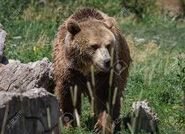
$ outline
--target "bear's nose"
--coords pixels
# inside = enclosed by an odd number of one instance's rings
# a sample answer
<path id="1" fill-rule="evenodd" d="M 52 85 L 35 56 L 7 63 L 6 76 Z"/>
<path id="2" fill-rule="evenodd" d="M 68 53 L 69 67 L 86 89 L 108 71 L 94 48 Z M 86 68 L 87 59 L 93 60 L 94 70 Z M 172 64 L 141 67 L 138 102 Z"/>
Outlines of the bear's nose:
<path id="1" fill-rule="evenodd" d="M 106 59 L 104 62 L 104 66 L 107 68 L 111 67 L 110 66 L 110 61 L 111 63 L 110 59 Z"/>

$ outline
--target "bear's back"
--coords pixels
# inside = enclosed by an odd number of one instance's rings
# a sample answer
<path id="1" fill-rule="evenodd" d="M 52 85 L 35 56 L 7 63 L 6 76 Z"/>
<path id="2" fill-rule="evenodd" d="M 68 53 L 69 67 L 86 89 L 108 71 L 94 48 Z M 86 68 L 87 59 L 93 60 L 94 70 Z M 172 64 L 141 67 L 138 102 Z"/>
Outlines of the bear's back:
<path id="1" fill-rule="evenodd" d="M 103 14 L 102 13 L 102 12 L 96 10 L 91 8 L 83 8 L 85 9 L 81 9 L 72 15 L 69 19 L 73 19 L 77 21 L 78 22 L 84 21 L 91 18 L 99 20 L 103 20 L 104 18 Z"/>

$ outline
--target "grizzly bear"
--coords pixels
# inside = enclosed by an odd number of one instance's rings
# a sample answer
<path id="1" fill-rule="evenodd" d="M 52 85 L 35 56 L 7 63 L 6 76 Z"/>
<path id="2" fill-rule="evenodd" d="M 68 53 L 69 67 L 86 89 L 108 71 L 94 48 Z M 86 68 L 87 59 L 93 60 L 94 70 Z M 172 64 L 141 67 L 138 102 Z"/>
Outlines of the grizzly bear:
<path id="1" fill-rule="evenodd" d="M 122 93 L 126 84 L 127 79 L 128 75 L 129 67 L 131 60 L 129 49 L 125 39 L 122 34 L 118 28 L 115 20 L 102 12 L 94 9 L 88 8 L 84 8 L 79 10 L 73 14 L 59 27 L 57 36 L 55 40 L 54 49 L 54 54 L 53 56 L 54 60 L 53 65 L 54 71 L 55 89 L 55 93 L 59 101 L 62 113 L 63 121 L 65 126 L 74 125 L 74 121 L 76 116 L 76 113 L 81 114 L 81 94 L 84 93 L 89 96 L 89 100 L 94 104 L 94 116 L 96 121 L 95 128 L 96 130 L 100 129 L 102 130 L 104 118 L 109 117 L 105 115 L 109 115 L 111 118 L 111 124 L 114 124 L 114 126 L 119 128 L 120 122 L 113 122 L 119 119 L 121 105 L 121 101 Z M 75 113 L 74 111 L 78 111 Z"/>

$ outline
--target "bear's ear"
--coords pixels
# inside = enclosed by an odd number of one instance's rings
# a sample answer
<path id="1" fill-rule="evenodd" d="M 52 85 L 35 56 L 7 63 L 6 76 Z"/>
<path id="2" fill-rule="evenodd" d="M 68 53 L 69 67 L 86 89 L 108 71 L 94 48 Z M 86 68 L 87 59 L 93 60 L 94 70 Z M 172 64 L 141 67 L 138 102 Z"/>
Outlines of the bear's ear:
<path id="1" fill-rule="evenodd" d="M 107 17 L 104 21 L 104 25 L 108 28 L 111 29 L 112 27 L 116 25 L 116 22 L 114 18 L 110 17 L 108 19 Z"/>
<path id="2" fill-rule="evenodd" d="M 69 32 L 74 36 L 75 35 L 79 32 L 80 32 L 81 29 L 80 28 L 78 22 L 77 22 L 74 20 L 69 20 L 67 23 L 66 27 Z"/>

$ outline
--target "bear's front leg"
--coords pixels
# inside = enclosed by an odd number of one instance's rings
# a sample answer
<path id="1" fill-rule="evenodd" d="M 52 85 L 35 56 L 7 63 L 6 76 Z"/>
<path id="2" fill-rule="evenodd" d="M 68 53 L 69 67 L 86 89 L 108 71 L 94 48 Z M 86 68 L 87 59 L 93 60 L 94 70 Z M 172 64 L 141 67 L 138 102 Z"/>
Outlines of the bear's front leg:
<path id="1" fill-rule="evenodd" d="M 107 134 L 119 131 L 120 129 L 121 119 L 120 121 L 119 115 L 120 117 L 121 101 L 121 94 L 119 90 L 117 90 L 116 94 L 113 87 L 111 94 L 109 92 L 111 89 L 107 86 L 105 84 L 105 86 L 100 89 L 101 88 L 96 89 L 96 92 L 95 96 L 96 102 L 95 107 L 96 105 L 95 113 L 97 121 L 94 127 L 94 131 L 97 132 L 97 133 L 101 131 L 102 133 L 103 131 Z M 110 99 L 109 97 L 110 94 Z"/>
<path id="2" fill-rule="evenodd" d="M 97 85 L 94 98 L 96 100 L 95 103 L 95 110 L 94 108 L 95 118 L 96 122 L 94 128 L 94 133 L 99 134 L 99 133 L 112 134 L 113 132 L 112 118 L 111 118 L 110 114 L 109 114 L 107 109 L 108 99 L 108 93 L 109 89 L 108 85 L 106 81 L 104 81 L 104 82 L 100 87 L 100 85 L 98 82 Z M 100 82 L 102 82 L 101 80 Z"/>
<path id="3" fill-rule="evenodd" d="M 107 134 L 111 134 L 115 132 L 120 131 L 121 120 L 119 116 L 120 116 L 121 100 L 121 98 L 118 94 L 115 99 L 115 103 L 114 105 L 110 105 L 110 111 L 106 112 L 108 111 L 102 109 L 101 111 L 98 111 L 98 116 L 97 121 L 95 125 L 94 130 L 96 133 L 100 132 L 100 131 L 105 133 Z M 101 107 L 103 107 L 102 105 Z M 108 104 L 108 101 L 107 102 Z"/>
<path id="4" fill-rule="evenodd" d="M 70 125 L 75 126 L 78 124 L 76 124 L 78 119 L 80 118 L 76 117 L 81 115 L 81 92 L 79 89 L 76 94 L 75 96 L 75 94 L 73 88 L 71 91 L 67 93 L 62 95 L 61 98 L 62 103 L 61 107 L 62 111 L 62 117 L 64 124 L 64 126 L 68 126 Z"/>
<path id="5" fill-rule="evenodd" d="M 62 120 L 64 127 L 72 127 L 76 126 L 76 121 L 77 115 L 78 117 L 81 113 L 81 92 L 79 88 L 76 93 L 74 93 L 74 89 L 75 88 L 71 87 L 71 91 L 69 86 L 64 86 L 67 84 L 63 84 L 60 86 L 55 86 L 58 87 L 62 87 L 54 90 L 57 95 L 60 103 L 60 107 L 62 112 Z"/>
<path id="6" fill-rule="evenodd" d="M 118 94 L 115 99 L 115 103 L 116 104 L 112 105 L 111 110 L 112 108 L 112 112 L 111 116 L 113 121 L 113 125 L 115 132 L 118 131 L 120 131 L 121 127 L 120 129 L 121 121 L 120 116 L 121 102 L 121 98 Z"/>

